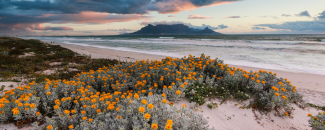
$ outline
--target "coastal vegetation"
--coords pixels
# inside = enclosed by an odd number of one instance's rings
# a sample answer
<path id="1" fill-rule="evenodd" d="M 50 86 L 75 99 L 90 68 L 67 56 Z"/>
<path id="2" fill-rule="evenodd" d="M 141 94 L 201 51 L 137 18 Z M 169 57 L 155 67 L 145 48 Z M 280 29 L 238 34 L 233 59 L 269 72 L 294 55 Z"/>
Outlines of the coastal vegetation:
<path id="1" fill-rule="evenodd" d="M 25 81 L 29 82 L 34 81 L 38 83 L 45 81 L 45 79 L 69 79 L 78 73 L 87 71 L 91 70 L 95 70 L 103 66 L 116 64 L 120 61 L 108 59 L 92 59 L 88 56 L 82 56 L 68 49 L 62 47 L 58 45 L 49 44 L 41 42 L 42 41 L 32 39 L 28 40 L 18 38 L 0 37 L 0 77 L 1 81 L 10 81 L 19 82 L 23 79 L 28 79 Z M 55 70 L 48 74 L 42 73 L 47 70 L 50 71 Z"/>
<path id="2" fill-rule="evenodd" d="M 296 92 L 296 87 L 291 84 L 287 79 L 277 78 L 276 73 L 269 72 L 261 70 L 257 72 L 249 72 L 239 68 L 230 67 L 218 58 L 212 59 L 208 56 L 202 55 L 198 57 L 190 55 L 182 58 L 172 58 L 168 57 L 159 61 L 157 60 L 144 60 L 133 62 L 125 62 L 121 63 L 115 60 L 111 60 L 104 65 L 104 62 L 100 62 L 102 66 L 98 68 L 79 72 L 70 77 L 63 78 L 57 77 L 47 77 L 43 80 L 36 81 L 32 81 L 27 84 L 5 92 L 0 99 L 0 121 L 15 123 L 18 127 L 22 127 L 27 124 L 31 124 L 37 129 L 39 127 L 50 130 L 55 129 L 95 129 L 104 130 L 108 129 L 119 130 L 145 130 L 149 129 L 154 130 L 170 130 L 174 129 L 187 130 L 205 130 L 209 129 L 208 122 L 201 114 L 196 113 L 191 109 L 197 104 L 202 105 L 208 100 L 214 98 L 222 99 L 222 103 L 228 100 L 237 100 L 239 101 L 250 100 L 249 108 L 263 112 L 276 111 L 278 116 L 285 118 L 292 117 L 293 110 L 291 106 L 294 103 L 301 107 L 306 107 L 301 94 Z M 86 58 L 78 60 L 78 57 L 73 57 L 74 53 L 66 50 L 61 58 L 63 63 L 65 57 L 71 58 L 64 62 L 91 60 Z M 186 98 L 192 102 L 190 107 L 183 105 L 180 109 L 173 105 L 183 98 Z M 22 50 L 12 53 L 8 49 L 2 51 L 9 51 L 8 55 L 1 54 L 2 57 L 11 56 L 17 58 Z M 317 116 L 317 120 L 312 121 L 324 121 L 324 113 Z M 211 108 L 219 107 L 217 103 L 211 103 L 207 105 Z M 316 128 L 325 125 L 320 122 L 310 122 L 313 124 L 318 123 Z M 56 56 L 63 51 L 50 50 L 55 52 Z M 15 74 L 19 72 L 19 69 L 12 69 Z M 14 65 L 9 60 L 3 63 Z M 7 65 L 7 69 L 11 69 Z"/>

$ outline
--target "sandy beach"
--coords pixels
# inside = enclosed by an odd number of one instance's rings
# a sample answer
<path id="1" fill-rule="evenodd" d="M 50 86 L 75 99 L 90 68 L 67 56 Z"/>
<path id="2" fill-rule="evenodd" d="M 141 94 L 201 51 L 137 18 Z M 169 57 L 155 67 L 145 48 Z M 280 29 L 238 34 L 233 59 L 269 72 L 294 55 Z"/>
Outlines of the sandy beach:
<path id="1" fill-rule="evenodd" d="M 315 114 L 323 111 L 310 107 L 303 109 L 299 108 L 297 105 L 293 104 L 292 106 L 295 110 L 293 114 L 293 118 L 282 118 L 274 115 L 274 111 L 266 115 L 262 115 L 258 112 L 254 112 L 250 109 L 240 109 L 239 107 L 244 105 L 244 104 L 248 105 L 250 101 L 241 102 L 231 101 L 226 102 L 226 103 L 219 105 L 219 107 L 215 109 L 209 109 L 205 104 L 199 107 L 198 113 L 202 113 L 205 118 L 209 121 L 209 125 L 217 129 L 229 130 L 250 129 L 256 130 L 265 129 L 290 129 L 294 130 L 299 129 L 312 129 L 309 127 L 307 114 L 311 113 Z M 228 64 L 231 67 L 241 68 L 247 71 L 254 71 L 263 70 L 270 71 L 277 74 L 278 77 L 287 78 L 295 86 L 297 86 L 297 92 L 303 95 L 303 99 L 304 99 L 306 103 L 312 103 L 316 105 L 323 106 L 325 105 L 325 85 L 325 75 L 320 75 L 304 73 L 298 73 L 258 68 L 244 66 L 232 65 Z M 81 54 L 91 55 L 91 58 L 104 58 L 117 59 L 123 61 L 148 60 L 160 60 L 166 57 L 164 56 L 156 55 L 152 55 L 141 53 L 121 51 L 100 48 L 72 45 L 59 43 L 58 45 L 66 48 Z M 176 104 L 179 108 L 184 104 L 190 105 L 188 101 L 183 99 L 183 100 Z M 221 103 L 217 100 L 214 100 L 214 102 Z M 237 103 L 241 104 L 238 106 L 234 105 Z M 232 119 L 227 119 L 230 117 Z"/>

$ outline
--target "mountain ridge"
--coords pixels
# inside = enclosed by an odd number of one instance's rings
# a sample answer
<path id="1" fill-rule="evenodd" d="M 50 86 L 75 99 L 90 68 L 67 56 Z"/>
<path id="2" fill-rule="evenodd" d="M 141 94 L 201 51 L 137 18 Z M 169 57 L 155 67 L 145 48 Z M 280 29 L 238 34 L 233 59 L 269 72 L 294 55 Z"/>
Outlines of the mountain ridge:
<path id="1" fill-rule="evenodd" d="M 212 30 L 207 27 L 206 28 L 202 30 L 198 29 L 190 28 L 187 26 L 183 24 L 178 24 L 168 25 L 160 24 L 155 26 L 150 24 L 148 24 L 148 25 L 135 32 L 131 33 L 126 33 L 121 35 L 223 35 L 220 33 L 216 32 Z"/>

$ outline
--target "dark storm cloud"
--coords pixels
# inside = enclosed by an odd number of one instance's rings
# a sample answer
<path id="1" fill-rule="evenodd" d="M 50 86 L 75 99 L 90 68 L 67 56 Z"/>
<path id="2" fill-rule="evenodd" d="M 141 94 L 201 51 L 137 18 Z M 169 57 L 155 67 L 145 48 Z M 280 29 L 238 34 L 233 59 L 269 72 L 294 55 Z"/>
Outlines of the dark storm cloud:
<path id="1" fill-rule="evenodd" d="M 18 10 L 35 10 L 54 11 L 58 11 L 62 13 L 78 13 L 84 11 L 104 12 L 108 13 L 127 14 L 145 14 L 149 11 L 157 11 L 160 13 L 173 13 L 178 12 L 192 8 L 194 9 L 205 6 L 216 5 L 239 1 L 241 0 L 158 0 L 154 1 L 148 0 L 56 0 L 52 2 L 48 0 L 48 1 L 41 0 L 29 1 L 19 1 L 5 0 L 0 5 L 0 9 L 4 9 L 14 7 Z"/>

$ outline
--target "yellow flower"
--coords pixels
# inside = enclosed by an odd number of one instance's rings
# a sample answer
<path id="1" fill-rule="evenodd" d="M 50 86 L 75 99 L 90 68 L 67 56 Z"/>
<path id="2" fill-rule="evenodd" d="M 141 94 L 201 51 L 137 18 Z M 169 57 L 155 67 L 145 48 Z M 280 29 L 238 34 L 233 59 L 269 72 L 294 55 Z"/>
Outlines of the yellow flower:
<path id="1" fill-rule="evenodd" d="M 72 129 L 75 127 L 72 125 L 71 125 L 67 128 Z"/>
<path id="2" fill-rule="evenodd" d="M 150 120 L 151 115 L 148 113 L 147 112 L 144 116 L 144 118 L 148 120 L 149 118 Z"/>
<path id="3" fill-rule="evenodd" d="M 142 104 L 145 105 L 147 104 L 147 101 L 146 100 L 142 100 Z"/>
<path id="4" fill-rule="evenodd" d="M 144 107 L 140 107 L 139 110 L 140 113 L 142 113 L 146 110 L 145 109 Z"/>
<path id="5" fill-rule="evenodd" d="M 182 94 L 181 93 L 181 91 L 177 90 L 176 93 L 178 95 Z"/>
<path id="6" fill-rule="evenodd" d="M 153 123 L 151 127 L 153 127 L 151 128 L 155 130 L 158 129 L 158 125 L 155 123 Z"/>
<path id="7" fill-rule="evenodd" d="M 52 125 L 48 125 L 47 128 L 48 129 L 52 129 Z"/>

